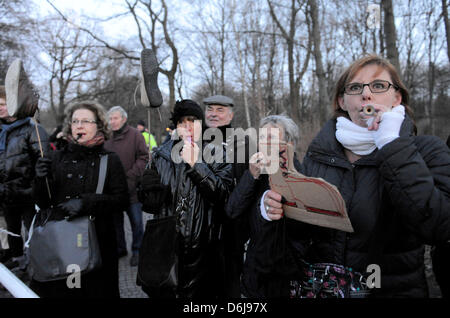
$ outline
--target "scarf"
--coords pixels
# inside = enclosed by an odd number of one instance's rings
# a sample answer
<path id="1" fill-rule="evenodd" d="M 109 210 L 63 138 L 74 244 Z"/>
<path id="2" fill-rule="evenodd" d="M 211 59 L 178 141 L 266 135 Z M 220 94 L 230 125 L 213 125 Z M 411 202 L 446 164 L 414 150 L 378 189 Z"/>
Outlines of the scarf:
<path id="1" fill-rule="evenodd" d="M 3 153 L 6 149 L 6 142 L 8 133 L 13 130 L 13 129 L 28 123 L 30 122 L 30 118 L 28 117 L 26 118 L 14 121 L 13 123 L 9 124 L 2 123 L 1 127 L 0 136 L 0 153 Z"/>
<path id="2" fill-rule="evenodd" d="M 87 147 L 92 147 L 103 144 L 105 140 L 104 134 L 103 133 L 98 131 L 96 135 L 91 139 L 87 141 L 81 143 L 75 140 L 71 134 L 69 135 L 68 136 L 68 141 L 71 143 L 76 144 Z"/>
<path id="3" fill-rule="evenodd" d="M 122 134 L 125 129 L 125 128 L 127 125 L 127 123 L 124 123 L 124 124 L 121 128 L 116 131 L 113 131 L 113 137 L 115 138 L 120 135 Z"/>
<path id="4" fill-rule="evenodd" d="M 338 117 L 336 125 L 336 137 L 339 142 L 346 148 L 350 150 L 354 153 L 361 156 L 370 154 L 377 148 L 375 143 L 374 136 L 374 131 L 369 131 L 366 127 L 362 127 L 357 125 L 350 120 L 345 117 Z M 392 112 L 401 113 L 404 117 L 405 111 L 404 106 L 400 105 L 391 109 Z M 373 120 L 371 117 L 369 120 Z"/>

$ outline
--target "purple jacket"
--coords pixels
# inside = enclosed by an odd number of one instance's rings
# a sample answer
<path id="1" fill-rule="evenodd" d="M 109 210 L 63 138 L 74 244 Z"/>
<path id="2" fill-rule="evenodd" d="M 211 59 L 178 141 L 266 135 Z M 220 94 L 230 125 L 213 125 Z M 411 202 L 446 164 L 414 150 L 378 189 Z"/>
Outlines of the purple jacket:
<path id="1" fill-rule="evenodd" d="M 119 130 L 114 132 L 112 138 L 106 141 L 104 146 L 107 150 L 116 152 L 118 155 L 123 165 L 127 178 L 128 187 L 130 198 L 130 203 L 135 203 L 139 202 L 137 198 L 136 189 L 136 183 L 138 179 L 142 174 L 148 161 L 148 148 L 146 147 L 145 140 L 141 133 L 136 129 L 126 124 Z"/>

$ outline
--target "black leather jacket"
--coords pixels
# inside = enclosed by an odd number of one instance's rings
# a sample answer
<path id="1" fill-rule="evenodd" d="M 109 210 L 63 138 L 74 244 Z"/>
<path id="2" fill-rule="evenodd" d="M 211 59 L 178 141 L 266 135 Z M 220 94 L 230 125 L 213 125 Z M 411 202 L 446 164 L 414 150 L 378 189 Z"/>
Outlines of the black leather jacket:
<path id="1" fill-rule="evenodd" d="M 196 163 L 192 168 L 178 157 L 177 164 L 171 158 L 172 148 L 179 142 L 170 140 L 155 150 L 152 155 L 152 168 L 156 168 L 162 184 L 169 191 L 162 191 L 165 195 L 164 202 L 158 211 L 154 211 L 157 218 L 176 214 L 178 222 L 178 232 L 180 236 L 179 252 L 180 256 L 179 273 L 179 284 L 178 293 L 180 297 L 194 297 L 205 291 L 199 291 L 200 281 L 205 279 L 205 272 L 213 257 L 210 251 L 213 242 L 219 238 L 220 221 L 221 217 L 217 212 L 223 210 L 223 206 L 228 198 L 232 184 L 231 164 L 226 163 L 224 155 L 221 163 L 215 162 L 208 164 L 204 162 Z M 217 149 L 212 145 L 204 144 L 200 153 L 208 152 L 214 154 Z M 148 193 L 149 196 L 161 194 Z"/>
<path id="2" fill-rule="evenodd" d="M 34 167 L 37 160 L 41 154 L 35 127 L 34 122 L 30 120 L 14 128 L 6 134 L 6 146 L 5 151 L 0 153 L 0 183 L 6 184 L 10 187 L 11 191 L 10 195 L 1 203 L 7 206 L 13 206 L 30 204 L 34 204 L 32 196 L 32 183 L 35 173 Z M 42 145 L 44 156 L 50 151 L 47 132 L 38 124 L 39 133 Z M 4 123 L 0 120 L 0 132 Z"/>

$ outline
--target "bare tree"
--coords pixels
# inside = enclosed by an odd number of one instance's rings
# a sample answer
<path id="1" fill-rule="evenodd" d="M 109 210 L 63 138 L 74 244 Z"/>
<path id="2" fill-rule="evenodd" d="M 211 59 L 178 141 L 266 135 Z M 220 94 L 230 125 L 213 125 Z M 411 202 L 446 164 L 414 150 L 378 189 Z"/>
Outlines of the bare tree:
<path id="1" fill-rule="evenodd" d="M 154 8 L 154 1 L 150 0 L 134 0 L 133 2 L 129 0 L 125 0 L 129 14 L 133 16 L 138 30 L 138 37 L 142 48 L 151 47 L 158 56 L 161 49 L 161 44 L 156 29 L 158 24 L 162 27 L 163 40 L 169 49 L 172 60 L 168 68 L 164 68 L 160 65 L 167 59 L 165 58 L 160 59 L 159 71 L 167 77 L 169 88 L 169 104 L 172 109 L 175 103 L 175 77 L 179 64 L 178 55 L 178 51 L 174 43 L 169 27 L 168 8 L 165 0 L 160 0 L 161 6 L 157 9 Z M 125 58 L 132 61 L 139 61 L 139 58 L 133 52 L 126 49 L 110 43 L 101 36 L 87 28 L 76 24 L 69 19 L 48 0 L 47 1 L 61 16 L 67 23 L 74 25 L 79 29 L 88 34 L 106 48 L 107 48 L 119 54 Z M 150 37 L 150 44 L 147 44 L 146 32 Z M 143 17 L 141 17 L 141 12 L 145 12 Z M 149 19 L 150 23 L 146 20 Z"/>
<path id="2" fill-rule="evenodd" d="M 247 127 L 251 127 L 251 122 L 248 101 L 247 96 L 246 81 L 244 65 L 244 58 L 242 53 L 241 44 L 241 33 L 237 29 L 235 18 L 236 2 L 233 0 L 232 6 L 233 10 L 232 19 L 232 26 L 235 37 L 236 45 L 237 59 L 239 66 L 240 82 L 241 84 L 242 96 L 244 104 L 244 108 L 247 126 Z M 247 5 L 243 13 L 245 15 L 248 9 Z M 246 50 L 244 53 L 246 54 Z"/>
<path id="3" fill-rule="evenodd" d="M 400 71 L 399 55 L 396 42 L 397 40 L 395 24 L 394 19 L 394 11 L 392 3 L 392 0 L 381 0 L 381 2 L 384 14 L 384 31 L 386 43 L 386 47 L 387 57 L 394 66 Z"/>
<path id="4" fill-rule="evenodd" d="M 57 123 L 62 123 L 64 116 L 64 112 L 66 105 L 76 98 L 73 93 L 78 85 L 82 83 L 88 83 L 93 80 L 92 73 L 98 67 L 97 60 L 93 55 L 93 46 L 82 31 L 76 28 L 68 28 L 64 21 L 55 17 L 52 19 L 47 19 L 34 35 L 38 41 L 41 50 L 41 54 L 45 53 L 45 61 L 39 60 L 49 73 L 48 88 L 49 88 L 48 101 L 50 108 Z M 72 90 L 68 89 L 72 86 Z"/>
<path id="5" fill-rule="evenodd" d="M 289 29 L 286 29 L 281 22 L 275 11 L 275 5 L 272 0 L 267 0 L 270 12 L 270 14 L 280 31 L 282 36 L 286 42 L 287 46 L 288 70 L 290 93 L 290 114 L 295 121 L 300 122 L 299 111 L 299 91 L 302 79 L 307 69 L 309 62 L 312 43 L 311 37 L 308 36 L 308 42 L 306 50 L 306 56 L 303 61 L 303 65 L 299 64 L 300 60 L 300 55 L 295 53 L 296 34 L 297 26 L 296 24 L 297 20 L 297 16 L 303 4 L 296 0 L 292 0 L 289 9 L 289 20 L 288 18 Z"/>
<path id="6" fill-rule="evenodd" d="M 319 89 L 319 95 L 318 102 L 319 114 L 321 121 L 325 121 L 325 119 L 329 117 L 330 113 L 331 113 L 329 105 L 329 98 L 326 85 L 327 81 L 325 71 L 323 66 L 322 57 L 321 40 L 319 20 L 318 9 L 317 5 L 316 0 L 308 0 L 309 9 L 309 13 L 311 17 L 312 28 L 311 29 L 311 35 L 309 35 L 313 38 L 314 48 L 314 53 L 316 69 L 315 75 L 317 76 Z"/>
<path id="7" fill-rule="evenodd" d="M 25 58 L 29 53 L 29 47 L 23 39 L 27 37 L 30 31 L 36 27 L 34 19 L 26 14 L 36 9 L 33 3 L 19 0 L 0 0 L 0 84 L 3 85 L 7 70 L 13 59 L 19 57 L 23 59 L 25 63 L 28 62 Z"/>
<path id="8" fill-rule="evenodd" d="M 447 1 L 448 0 L 442 0 L 442 14 L 444 22 L 445 30 L 446 34 L 447 50 L 447 55 L 450 63 L 450 26 L 449 22 L 447 6 L 448 6 Z"/>

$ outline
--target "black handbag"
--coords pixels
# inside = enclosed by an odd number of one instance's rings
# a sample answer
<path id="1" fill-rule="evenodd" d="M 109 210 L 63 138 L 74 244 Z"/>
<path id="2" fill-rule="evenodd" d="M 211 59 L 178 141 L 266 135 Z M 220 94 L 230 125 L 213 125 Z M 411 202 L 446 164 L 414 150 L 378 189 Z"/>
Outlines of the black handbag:
<path id="1" fill-rule="evenodd" d="M 164 295 L 175 295 L 176 289 L 178 285 L 178 270 L 177 241 L 177 221 L 175 216 L 168 216 L 147 221 L 145 232 L 139 254 L 139 258 L 137 276 L 137 285 L 142 287 L 145 292 L 151 297 L 164 297 Z"/>
<path id="2" fill-rule="evenodd" d="M 31 277 L 37 281 L 42 282 L 65 279 L 72 273 L 69 266 L 76 265 L 82 274 L 90 272 L 101 267 L 102 263 L 100 249 L 95 229 L 94 218 L 91 216 L 85 216 L 69 221 L 65 220 L 49 221 L 45 220 L 35 226 L 36 216 L 44 212 L 40 210 L 34 218 L 30 230 L 29 238 L 25 245 L 28 250 L 30 260 L 30 264 L 29 268 Z M 108 155 L 101 156 L 98 182 L 96 193 L 102 194 L 106 176 Z M 53 213 L 51 210 L 46 213 Z M 40 219 L 45 219 L 41 215 Z"/>

